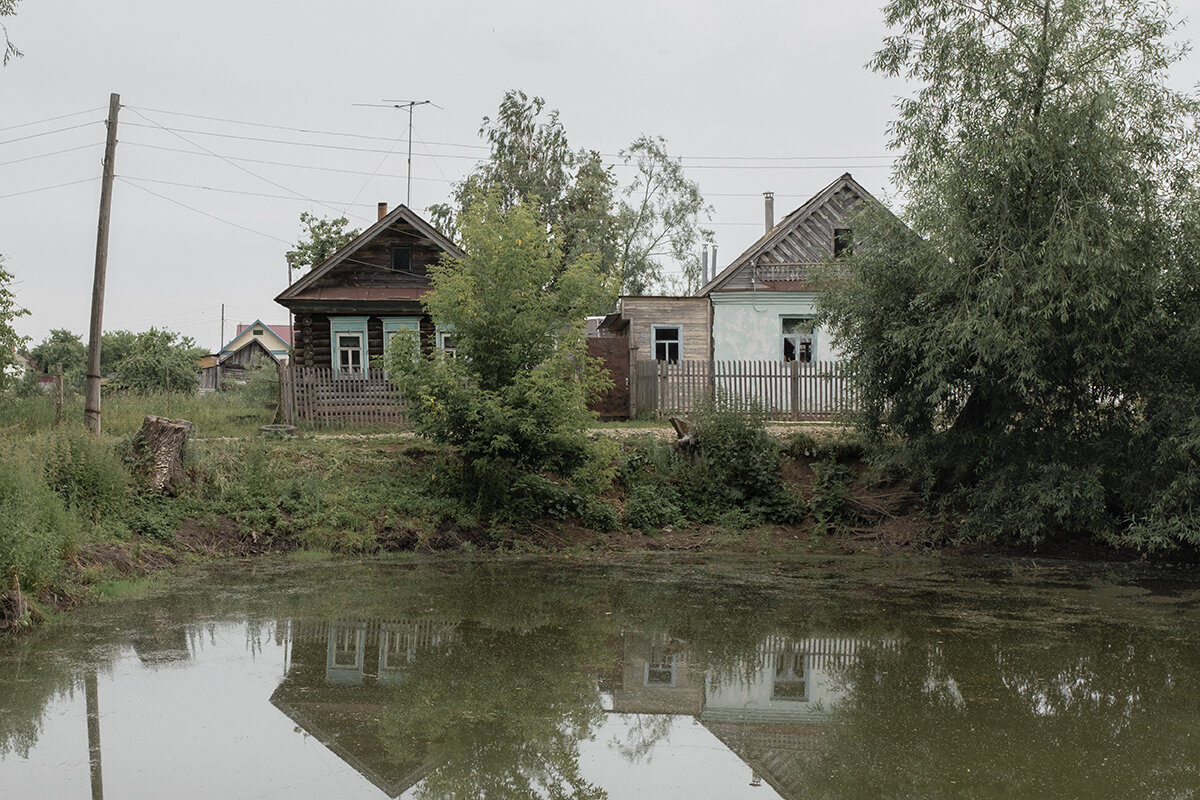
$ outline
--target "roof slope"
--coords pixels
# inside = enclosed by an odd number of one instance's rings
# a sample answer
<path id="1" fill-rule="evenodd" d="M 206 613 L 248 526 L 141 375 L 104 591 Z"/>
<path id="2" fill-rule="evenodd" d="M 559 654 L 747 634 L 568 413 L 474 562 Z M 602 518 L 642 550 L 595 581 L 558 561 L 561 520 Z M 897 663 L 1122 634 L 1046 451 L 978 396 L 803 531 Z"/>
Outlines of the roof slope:
<path id="1" fill-rule="evenodd" d="M 863 202 L 879 203 L 876 199 L 846 172 L 780 221 L 697 292 L 698 297 L 712 292 L 750 289 L 754 266 L 800 267 L 820 263 L 830 257 L 833 251 L 833 230 L 844 225 L 850 216 Z"/>
<path id="2" fill-rule="evenodd" d="M 348 261 L 361 249 L 370 243 L 378 236 L 398 224 L 405 225 L 415 230 L 417 234 L 457 260 L 466 255 L 451 241 L 424 219 L 404 205 L 400 205 L 360 234 L 295 282 L 275 298 L 276 302 L 287 305 L 286 301 L 300 299 L 308 295 L 308 290 L 340 266 Z M 389 299 L 392 293 L 376 286 L 369 291 L 379 295 L 378 299 Z M 405 297 L 414 296 L 412 291 L 401 289 L 400 294 Z"/>

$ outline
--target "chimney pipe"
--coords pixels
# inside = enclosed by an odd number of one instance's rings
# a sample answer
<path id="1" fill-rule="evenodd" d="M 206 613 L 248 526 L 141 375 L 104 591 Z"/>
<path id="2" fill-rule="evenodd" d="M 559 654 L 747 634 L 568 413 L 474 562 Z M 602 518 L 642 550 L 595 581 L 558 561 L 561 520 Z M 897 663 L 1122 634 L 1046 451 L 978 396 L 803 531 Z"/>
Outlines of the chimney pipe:
<path id="1" fill-rule="evenodd" d="M 707 284 L 709 280 L 709 247 L 708 243 L 702 243 L 702 286 Z"/>
<path id="2" fill-rule="evenodd" d="M 385 202 L 378 202 L 378 220 L 382 220 L 388 213 L 388 204 Z"/>
<path id="3" fill-rule="evenodd" d="M 710 260 L 712 277 L 715 278 L 718 271 L 717 268 L 717 243 L 710 243 L 711 253 Z"/>
<path id="4" fill-rule="evenodd" d="M 766 231 L 768 232 L 774 228 L 774 197 L 773 192 L 764 192 L 764 207 Z"/>

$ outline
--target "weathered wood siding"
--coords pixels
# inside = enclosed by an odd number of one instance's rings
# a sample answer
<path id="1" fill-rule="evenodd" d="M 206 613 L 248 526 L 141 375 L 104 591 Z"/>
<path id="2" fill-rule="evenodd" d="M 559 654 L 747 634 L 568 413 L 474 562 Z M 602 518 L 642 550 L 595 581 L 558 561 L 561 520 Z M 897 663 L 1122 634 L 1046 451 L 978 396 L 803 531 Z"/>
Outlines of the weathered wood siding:
<path id="1" fill-rule="evenodd" d="M 621 315 L 629 320 L 629 343 L 632 361 L 654 360 L 652 328 L 657 325 L 679 325 L 682 329 L 682 359 L 708 359 L 710 355 L 709 301 L 705 297 L 636 297 L 631 296 L 621 298 Z"/>
<path id="2" fill-rule="evenodd" d="M 630 367 L 627 337 L 621 337 L 591 337 L 586 340 L 588 357 L 602 360 L 613 382 L 613 388 L 602 394 L 590 408 L 603 420 L 627 419 L 630 415 Z"/>
<path id="3" fill-rule="evenodd" d="M 297 316 L 295 320 L 295 342 L 292 359 L 296 366 L 316 368 L 332 368 L 332 336 L 330 319 L 342 316 L 362 316 L 362 314 L 332 314 L 310 313 Z M 372 362 L 384 352 L 383 324 L 381 316 L 370 316 L 367 325 L 367 342 L 369 358 Z M 436 346 L 435 327 L 428 315 L 422 315 L 420 322 L 421 347 L 425 353 Z M 415 307 L 409 310 L 402 310 L 385 315 L 389 317 L 416 316 L 421 312 Z"/>
<path id="4" fill-rule="evenodd" d="M 827 201 L 811 211 L 806 218 L 789 226 L 786 217 L 779 226 L 787 230 L 768 247 L 754 256 L 761 271 L 760 280 L 787 279 L 808 282 L 805 266 L 824 263 L 833 255 L 834 229 L 846 227 L 852 215 L 863 200 L 851 187 L 845 186 Z M 750 289 L 754 271 L 748 265 L 733 275 L 718 291 L 734 291 Z"/>
<path id="5" fill-rule="evenodd" d="M 429 287 L 429 281 L 427 275 L 429 266 L 438 262 L 443 254 L 441 249 L 430 245 L 413 231 L 401 226 L 394 226 L 381 232 L 360 248 L 349 258 L 313 284 L 314 289 L 333 287 L 351 286 L 362 287 Z M 411 248 L 411 263 L 409 272 L 398 272 L 391 269 L 393 245 L 401 245 Z"/>

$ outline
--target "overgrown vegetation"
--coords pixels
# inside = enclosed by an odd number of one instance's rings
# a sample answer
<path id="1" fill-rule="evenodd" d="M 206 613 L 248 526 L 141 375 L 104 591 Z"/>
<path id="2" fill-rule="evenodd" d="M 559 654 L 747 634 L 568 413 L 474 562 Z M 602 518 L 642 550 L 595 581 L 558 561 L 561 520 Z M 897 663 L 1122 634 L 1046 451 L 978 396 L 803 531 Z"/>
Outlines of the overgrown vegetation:
<path id="1" fill-rule="evenodd" d="M 1009 0 L 977 5 L 891 0 L 884 13 L 896 33 L 873 60 L 877 71 L 909 78 L 921 87 L 917 96 L 900 101 L 892 133 L 900 151 L 895 178 L 909 201 L 903 215 L 911 230 L 887 213 L 871 208 L 857 220 L 850 281 L 836 280 L 824 297 L 826 311 L 857 371 L 868 412 L 862 421 L 895 474 L 911 481 L 964 537 L 1035 544 L 1049 539 L 1096 538 L 1149 550 L 1200 544 L 1200 255 L 1200 163 L 1197 159 L 1197 99 L 1168 89 L 1166 70 L 1186 52 L 1169 41 L 1175 27 L 1166 4 L 1124 0 L 1062 0 L 1033 4 Z"/>

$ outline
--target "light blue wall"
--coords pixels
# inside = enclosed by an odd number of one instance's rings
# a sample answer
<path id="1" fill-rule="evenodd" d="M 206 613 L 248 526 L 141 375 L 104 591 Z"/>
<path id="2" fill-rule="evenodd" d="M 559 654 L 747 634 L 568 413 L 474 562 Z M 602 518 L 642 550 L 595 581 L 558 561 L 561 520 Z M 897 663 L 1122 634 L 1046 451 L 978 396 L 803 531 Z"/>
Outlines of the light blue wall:
<path id="1" fill-rule="evenodd" d="M 791 316 L 814 317 L 817 294 L 813 292 L 748 291 L 744 292 L 715 292 L 710 295 L 713 306 L 713 360 L 757 360 L 782 361 L 782 318 Z M 840 356 L 829 332 L 821 326 L 814 333 L 814 359 L 820 361 L 839 360 Z"/>

